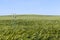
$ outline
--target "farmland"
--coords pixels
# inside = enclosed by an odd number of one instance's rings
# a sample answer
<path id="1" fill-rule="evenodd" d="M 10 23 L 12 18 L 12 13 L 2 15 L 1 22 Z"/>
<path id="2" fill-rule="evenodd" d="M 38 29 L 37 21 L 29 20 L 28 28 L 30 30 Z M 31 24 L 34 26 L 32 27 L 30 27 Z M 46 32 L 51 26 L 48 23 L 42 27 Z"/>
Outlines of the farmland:
<path id="1" fill-rule="evenodd" d="M 16 15 L 16 18 L 15 18 L 11 15 L 9 16 L 0 16 L 0 40 L 60 40 L 60 16 L 54 16 L 40 15 Z"/>

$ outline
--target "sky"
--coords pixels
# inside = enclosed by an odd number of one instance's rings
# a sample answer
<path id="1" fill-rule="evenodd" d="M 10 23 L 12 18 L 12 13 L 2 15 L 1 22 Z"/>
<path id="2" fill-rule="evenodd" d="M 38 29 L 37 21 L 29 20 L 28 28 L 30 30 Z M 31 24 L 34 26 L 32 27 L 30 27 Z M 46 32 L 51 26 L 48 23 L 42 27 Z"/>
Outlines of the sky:
<path id="1" fill-rule="evenodd" d="M 9 15 L 14 13 L 19 14 L 39 14 L 42 15 L 40 14 L 45 15 L 60 15 L 60 0 L 0 0 L 0 15 Z"/>

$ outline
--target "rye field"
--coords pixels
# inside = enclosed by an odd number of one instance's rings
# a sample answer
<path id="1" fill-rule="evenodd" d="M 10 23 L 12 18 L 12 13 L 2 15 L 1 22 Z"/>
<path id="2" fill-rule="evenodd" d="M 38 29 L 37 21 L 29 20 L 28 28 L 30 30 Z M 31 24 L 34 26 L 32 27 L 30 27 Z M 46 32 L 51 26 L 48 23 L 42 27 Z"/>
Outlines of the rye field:
<path id="1" fill-rule="evenodd" d="M 48 15 L 50 16 L 44 15 L 16 15 L 15 19 L 12 15 L 9 16 L 0 16 L 0 40 L 60 40 L 60 16 L 52 16 Z"/>

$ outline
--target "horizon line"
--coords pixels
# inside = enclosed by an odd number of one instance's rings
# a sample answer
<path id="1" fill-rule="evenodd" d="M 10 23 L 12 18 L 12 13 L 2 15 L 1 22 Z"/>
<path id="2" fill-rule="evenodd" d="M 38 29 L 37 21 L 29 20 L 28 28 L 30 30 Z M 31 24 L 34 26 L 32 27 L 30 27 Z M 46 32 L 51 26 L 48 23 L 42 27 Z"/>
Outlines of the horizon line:
<path id="1" fill-rule="evenodd" d="M 0 15 L 1 16 L 7 16 L 18 15 L 37 15 L 48 16 L 60 16 L 60 14 L 58 15 L 59 14 L 55 15 L 57 14 L 53 15 L 55 14 L 2 14 L 4 15 Z"/>

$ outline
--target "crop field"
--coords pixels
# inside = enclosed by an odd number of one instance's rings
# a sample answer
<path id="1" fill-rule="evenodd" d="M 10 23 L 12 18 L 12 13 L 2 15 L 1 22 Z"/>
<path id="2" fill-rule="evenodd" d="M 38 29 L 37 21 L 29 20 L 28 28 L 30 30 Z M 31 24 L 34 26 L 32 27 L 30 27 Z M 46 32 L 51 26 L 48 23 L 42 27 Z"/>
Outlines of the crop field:
<path id="1" fill-rule="evenodd" d="M 0 16 L 0 40 L 60 40 L 60 16 L 48 16 L 44 15 L 46 16 L 42 15 L 16 15 L 16 17 L 15 19 L 12 15 L 10 16 Z"/>

